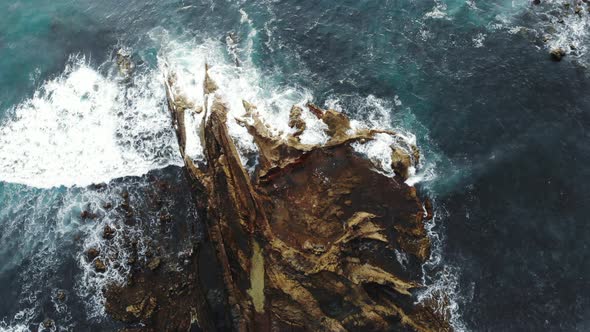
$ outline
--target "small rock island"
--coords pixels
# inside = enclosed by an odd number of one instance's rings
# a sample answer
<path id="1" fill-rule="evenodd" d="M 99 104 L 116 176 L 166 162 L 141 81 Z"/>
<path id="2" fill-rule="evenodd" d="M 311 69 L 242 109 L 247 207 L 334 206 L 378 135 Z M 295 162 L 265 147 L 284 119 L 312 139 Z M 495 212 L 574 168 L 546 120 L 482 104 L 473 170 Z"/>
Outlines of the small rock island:
<path id="1" fill-rule="evenodd" d="M 216 92 L 218 87 L 207 73 L 204 78 L 204 104 L 198 106 L 190 105 L 175 88 L 175 74 L 169 73 L 165 81 L 167 103 L 177 135 L 179 148 L 201 217 L 206 227 L 207 241 L 184 259 L 189 267 L 181 270 L 168 269 L 163 261 L 152 262 L 133 273 L 127 285 L 113 285 L 106 290 L 106 310 L 112 317 L 126 324 L 125 331 L 235 330 L 246 331 L 450 331 L 448 309 L 436 303 L 417 303 L 415 294 L 422 286 L 422 265 L 429 257 L 431 244 L 424 224 L 432 217 L 432 206 L 427 198 L 421 199 L 414 187 L 406 184 L 409 168 L 417 165 L 420 153 L 414 145 L 410 152 L 391 147 L 393 178 L 378 172 L 370 161 L 354 151 L 352 144 L 369 142 L 378 134 L 397 135 L 387 130 L 352 130 L 348 116 L 333 110 L 325 110 L 310 103 L 304 107 L 292 106 L 289 124 L 295 133 L 279 136 L 273 135 L 257 112 L 256 106 L 244 101 L 245 117 L 236 120 L 251 134 L 258 149 L 258 163 L 252 172 L 245 169 L 227 127 L 228 107 Z M 198 164 L 185 153 L 187 137 L 185 112 L 205 112 L 198 130 L 207 162 Z M 312 145 L 302 143 L 299 136 L 305 129 L 304 112 L 309 112 L 326 124 L 329 140 L 324 144 Z M 213 300 L 206 283 L 216 283 L 223 291 Z M 407 258 L 402 262 L 395 257 L 401 253 Z"/>

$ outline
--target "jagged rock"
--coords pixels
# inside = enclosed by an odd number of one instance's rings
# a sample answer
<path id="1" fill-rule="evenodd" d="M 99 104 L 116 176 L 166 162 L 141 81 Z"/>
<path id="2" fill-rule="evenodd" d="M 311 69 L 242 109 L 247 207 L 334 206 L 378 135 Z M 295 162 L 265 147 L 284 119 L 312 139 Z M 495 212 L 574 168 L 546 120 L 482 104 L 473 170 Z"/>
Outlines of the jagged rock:
<path id="1" fill-rule="evenodd" d="M 198 266 L 194 260 L 190 267 L 185 269 L 164 271 L 163 270 L 149 271 L 138 270 L 126 285 L 118 285 L 114 284 L 107 287 L 105 294 L 106 300 L 105 309 L 113 318 L 127 324 L 127 328 L 135 328 L 140 323 L 143 331 L 189 331 L 193 324 L 195 312 L 199 312 L 198 322 L 199 330 L 205 331 L 226 330 L 222 327 L 216 330 L 209 321 L 212 317 L 202 295 L 199 281 L 195 279 L 195 273 L 198 273 Z M 174 285 L 178 285 L 173 293 L 168 290 Z M 208 269 L 208 273 L 212 272 Z"/>
<path id="2" fill-rule="evenodd" d="M 128 78 L 131 74 L 134 69 L 134 65 L 132 61 L 131 60 L 131 56 L 124 51 L 124 50 L 121 49 L 117 51 L 116 56 L 116 61 L 119 72 L 123 77 Z"/>
<path id="3" fill-rule="evenodd" d="M 566 53 L 564 49 L 562 48 L 555 48 L 550 51 L 551 58 L 555 61 L 559 61 L 563 58 L 562 57 L 566 55 Z"/>
<path id="4" fill-rule="evenodd" d="M 99 258 L 96 258 L 94 261 L 94 267 L 96 272 L 101 272 L 101 273 L 106 271 L 106 266 L 103 261 Z"/>
<path id="5" fill-rule="evenodd" d="M 86 219 L 94 219 L 98 216 L 96 214 L 86 210 L 85 210 L 80 213 L 80 218 L 85 220 Z"/>
<path id="6" fill-rule="evenodd" d="M 56 294 L 56 299 L 62 302 L 65 301 L 66 297 L 66 294 L 64 290 L 58 290 Z"/>
<path id="7" fill-rule="evenodd" d="M 394 148 L 391 155 L 392 163 L 391 167 L 393 168 L 395 172 L 405 180 L 408 178 L 409 169 L 412 165 L 411 157 L 406 152 L 399 148 Z"/>
<path id="8" fill-rule="evenodd" d="M 93 260 L 100 255 L 100 251 L 94 248 L 91 248 L 87 250 L 86 255 L 88 260 L 91 261 Z"/>
<path id="9" fill-rule="evenodd" d="M 349 137 L 348 131 L 350 130 L 350 122 L 347 116 L 339 112 L 330 109 L 325 111 L 323 117 L 321 118 L 328 127 L 327 133 L 331 140 L 338 141 L 343 140 Z"/>
<path id="10" fill-rule="evenodd" d="M 306 105 L 311 112 L 318 118 L 320 119 L 323 117 L 324 111 L 319 107 L 312 103 L 307 103 L 307 105 Z"/>
<path id="11" fill-rule="evenodd" d="M 105 225 L 103 231 L 103 238 L 106 239 L 111 239 L 115 236 L 116 230 L 108 225 Z"/>
<path id="12" fill-rule="evenodd" d="M 103 204 L 103 208 L 106 209 L 111 209 L 113 205 L 111 204 L 113 203 L 107 202 Z"/>
<path id="13" fill-rule="evenodd" d="M 157 257 L 156 257 L 151 260 L 150 261 L 147 266 L 151 271 L 155 270 L 160 266 L 161 262 L 161 258 Z"/>
<path id="14" fill-rule="evenodd" d="M 169 110 L 172 115 L 179 140 L 179 147 L 188 173 L 205 202 L 196 205 L 207 207 L 206 221 L 210 240 L 214 247 L 226 292 L 227 309 L 232 319 L 232 329 L 242 331 L 250 330 L 295 329 L 336 331 L 355 330 L 386 330 L 450 331 L 447 310 L 424 303 L 416 303 L 413 293 L 421 287 L 421 266 L 430 256 L 430 242 L 424 225 L 425 215 L 423 205 L 413 187 L 374 171 L 372 163 L 354 152 L 351 143 L 371 141 L 376 134 L 397 135 L 393 132 L 382 130 L 365 130 L 353 132 L 346 116 L 333 110 L 324 110 L 310 103 L 306 108 L 327 125 L 330 139 L 326 145 L 302 145 L 295 136 L 275 137 L 256 113 L 256 107 L 244 101 L 247 119 L 237 119 L 253 137 L 259 152 L 259 164 L 252 178 L 245 170 L 227 127 L 227 106 L 215 95 L 210 108 L 205 107 L 208 118 L 199 127 L 207 165 L 201 168 L 184 155 L 185 140 L 180 138 L 185 129 L 174 103 L 172 80 L 166 81 Z M 397 166 L 406 167 L 420 158 L 416 147 L 408 154 L 402 150 L 394 151 Z M 394 249 L 408 255 L 408 263 L 403 266 L 396 259 Z M 215 92 L 206 87 L 213 83 L 207 73 L 205 79 L 205 93 Z"/>
<path id="15" fill-rule="evenodd" d="M 302 118 L 302 112 L 303 112 L 301 108 L 297 106 L 293 106 L 290 112 L 289 121 L 288 125 L 293 128 L 297 130 L 296 131 L 293 135 L 293 136 L 297 137 L 301 135 L 305 130 L 306 128 L 306 124 L 304 120 Z"/>
<path id="16" fill-rule="evenodd" d="M 169 214 L 161 214 L 159 220 L 160 218 L 160 222 L 165 223 L 171 222 L 172 220 L 172 216 Z"/>
<path id="17" fill-rule="evenodd" d="M 204 94 L 211 94 L 218 90 L 217 84 L 210 78 L 208 71 L 208 65 L 206 64 L 205 78 L 204 81 Z"/>
<path id="18" fill-rule="evenodd" d="M 106 183 L 100 183 L 96 184 L 93 184 L 89 187 L 95 190 L 100 190 L 98 191 L 105 189 L 107 187 Z"/>

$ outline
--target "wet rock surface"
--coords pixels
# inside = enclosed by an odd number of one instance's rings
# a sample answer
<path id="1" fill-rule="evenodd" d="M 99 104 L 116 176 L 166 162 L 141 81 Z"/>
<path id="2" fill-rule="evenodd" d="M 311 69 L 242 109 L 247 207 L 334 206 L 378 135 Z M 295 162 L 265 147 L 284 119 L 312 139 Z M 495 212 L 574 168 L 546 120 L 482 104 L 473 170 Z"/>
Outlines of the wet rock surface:
<path id="1" fill-rule="evenodd" d="M 422 202 L 415 189 L 405 183 L 408 168 L 417 165 L 418 150 L 414 147 L 410 153 L 392 148 L 392 161 L 396 176 L 391 178 L 373 170 L 376 166 L 355 151 L 351 144 L 372 141 L 377 134 L 397 135 L 393 132 L 378 130 L 352 130 L 347 116 L 332 110 L 324 110 L 312 104 L 292 108 L 289 125 L 294 129 L 293 135 L 274 137 L 258 116 L 254 105 L 244 102 L 247 117 L 236 120 L 250 132 L 259 150 L 259 164 L 252 175 L 245 170 L 227 128 L 227 107 L 215 93 L 218 87 L 207 73 L 203 93 L 213 100 L 202 107 L 207 119 L 197 129 L 203 142 L 207 166 L 197 165 L 184 153 L 186 144 L 182 98 L 176 98 L 172 86 L 175 81 L 172 73 L 166 81 L 168 103 L 195 201 L 206 224 L 207 240 L 194 247 L 192 253 L 164 257 L 162 250 L 150 250 L 148 261 L 131 263 L 136 266 L 127 284 L 107 288 L 107 312 L 127 325 L 126 329 L 155 330 L 249 330 L 263 331 L 278 330 L 395 330 L 440 331 L 450 330 L 446 308 L 434 303 L 416 303 L 415 292 L 421 288 L 422 265 L 430 256 L 430 243 L 424 224 L 432 215 L 429 201 Z M 326 124 L 330 140 L 324 145 L 302 145 L 297 137 L 306 129 L 301 112 L 309 112 Z M 398 251 L 409 257 L 404 265 L 395 258 Z M 163 226 L 170 223 L 167 217 L 161 217 Z"/>

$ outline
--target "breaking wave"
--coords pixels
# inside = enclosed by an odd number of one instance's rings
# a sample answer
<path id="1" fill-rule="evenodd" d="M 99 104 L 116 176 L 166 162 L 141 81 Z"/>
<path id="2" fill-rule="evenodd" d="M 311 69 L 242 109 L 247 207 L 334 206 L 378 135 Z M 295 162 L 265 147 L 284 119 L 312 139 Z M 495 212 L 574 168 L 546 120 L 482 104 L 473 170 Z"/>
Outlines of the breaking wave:
<path id="1" fill-rule="evenodd" d="M 106 181 L 123 176 L 144 174 L 151 169 L 163 167 L 170 164 L 180 164 L 174 135 L 169 131 L 169 118 L 163 103 L 164 94 L 157 73 L 153 72 L 138 75 L 131 84 L 111 75 L 105 76 L 89 65 L 85 58 L 71 58 L 63 73 L 56 78 L 48 81 L 30 98 L 10 110 L 11 117 L 3 122 L 0 131 L 0 180 L 42 188 L 58 186 L 82 186 Z"/>

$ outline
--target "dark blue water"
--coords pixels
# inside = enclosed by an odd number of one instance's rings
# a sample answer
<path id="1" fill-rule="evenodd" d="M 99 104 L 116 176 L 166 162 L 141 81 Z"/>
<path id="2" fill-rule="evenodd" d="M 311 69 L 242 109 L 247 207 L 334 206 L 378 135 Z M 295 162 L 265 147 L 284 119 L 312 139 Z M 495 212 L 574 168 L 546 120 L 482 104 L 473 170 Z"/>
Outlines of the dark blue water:
<path id="1" fill-rule="evenodd" d="M 83 57 L 85 66 L 110 79 L 114 49 L 127 47 L 142 74 L 156 70 L 159 56 L 175 45 L 187 52 L 202 45 L 219 45 L 220 57 L 231 63 L 235 57 L 258 72 L 262 81 L 251 84 L 269 91 L 288 87 L 308 89 L 317 104 L 337 104 L 354 118 L 362 120 L 383 109 L 391 116 L 388 125 L 414 133 L 425 158 L 422 173 L 426 179 L 418 185 L 434 198 L 438 217 L 434 232 L 439 260 L 428 267 L 431 284 L 451 273 L 444 285 L 458 305 L 457 326 L 474 331 L 584 331 L 590 329 L 590 247 L 590 229 L 584 209 L 590 201 L 588 126 L 590 122 L 590 75 L 585 47 L 588 43 L 588 14 L 567 16 L 562 24 L 556 18 L 564 13 L 562 2 L 550 1 L 535 7 L 527 1 L 409 1 L 210 1 L 69 1 L 0 3 L 4 18 L 0 23 L 0 120 L 5 128 L 18 119 L 17 108 L 43 113 L 46 106 L 22 107 L 47 81 L 63 76 L 65 66 L 73 64 L 72 56 Z M 79 257 L 99 228 L 84 226 L 76 217 L 86 204 L 100 204 L 90 188 L 46 188 L 51 181 L 7 166 L 7 161 L 0 170 L 3 179 L 27 179 L 0 183 L 0 295 L 11 300 L 0 305 L 0 316 L 7 328 L 34 327 L 49 316 L 66 328 L 113 327 L 95 307 L 82 304 L 96 300 L 82 289 L 96 287 L 96 279 L 84 279 Z M 20 150 L 13 149 L 15 130 L 5 131 L 0 157 L 22 153 L 29 163 L 38 152 L 24 140 Z M 112 98 L 129 107 L 163 109 L 163 103 L 143 104 L 135 100 L 159 100 L 159 95 L 139 98 L 130 90 L 127 102 Z M 140 150 L 139 142 L 156 140 L 158 135 L 144 128 L 129 140 L 114 140 Z M 53 291 L 64 288 L 70 293 L 64 311 L 51 304 Z M 571 51 L 561 62 L 551 62 L 548 51 L 557 44 Z M 173 167 L 157 175 L 182 184 L 182 175 Z M 233 55 L 226 44 L 226 36 L 231 33 L 237 37 L 237 50 Z M 39 257 L 57 252 L 69 258 L 43 263 Z M 131 191 L 146 186 L 147 178 L 126 184 Z M 27 273 L 45 275 L 58 274 L 59 278 L 28 278 Z M 114 199 L 120 184 L 99 199 Z M 172 157 L 165 155 L 159 159 L 160 165 Z M 67 105 L 48 98 L 55 105 Z M 128 132 L 127 126 L 115 132 Z"/>

